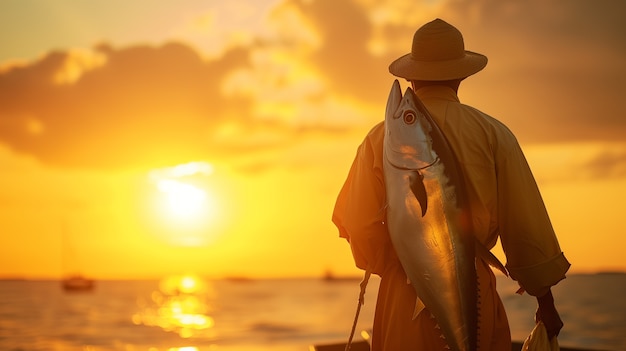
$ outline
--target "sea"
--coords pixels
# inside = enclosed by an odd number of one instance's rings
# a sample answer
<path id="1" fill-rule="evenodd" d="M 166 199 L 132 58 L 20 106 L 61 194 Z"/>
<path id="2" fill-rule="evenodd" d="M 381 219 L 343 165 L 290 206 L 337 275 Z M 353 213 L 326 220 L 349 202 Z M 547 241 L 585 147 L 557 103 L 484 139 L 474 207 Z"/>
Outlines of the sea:
<path id="1" fill-rule="evenodd" d="M 211 280 L 182 275 L 156 280 L 97 281 L 93 291 L 65 292 L 58 281 L 0 280 L 0 350 L 17 351 L 136 351 L 205 351 L 212 350 L 235 351 L 307 351 L 313 345 L 344 343 L 349 337 L 358 304 L 359 278 L 248 279 L 240 278 Z M 572 274 L 553 289 L 557 306 L 565 325 L 559 337 L 560 346 L 612 351 L 626 350 L 626 273 L 604 273 L 600 274 Z M 510 323 L 513 340 L 523 341 L 533 328 L 536 300 L 528 295 L 517 295 L 517 284 L 504 276 L 498 276 L 498 291 L 504 302 Z M 355 340 L 361 340 L 361 331 L 371 329 L 379 281 L 373 277 L 369 283 L 356 328 Z"/>

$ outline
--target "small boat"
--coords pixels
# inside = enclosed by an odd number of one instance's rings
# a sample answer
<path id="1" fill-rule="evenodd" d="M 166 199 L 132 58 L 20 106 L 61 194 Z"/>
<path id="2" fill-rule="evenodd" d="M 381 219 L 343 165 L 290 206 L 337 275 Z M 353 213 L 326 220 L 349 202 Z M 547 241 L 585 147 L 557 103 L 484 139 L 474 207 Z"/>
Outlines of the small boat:
<path id="1" fill-rule="evenodd" d="M 85 277 L 80 275 L 74 275 L 67 277 L 62 280 L 62 287 L 65 291 L 72 292 L 83 292 L 92 291 L 95 286 L 94 280 Z"/>
<path id="2" fill-rule="evenodd" d="M 75 249 L 72 244 L 67 222 L 63 222 L 61 230 L 62 259 L 61 263 L 63 271 L 65 272 L 62 277 L 61 284 L 64 291 L 69 292 L 89 292 L 95 289 L 95 281 L 79 273 L 81 270 L 74 267 L 81 266 L 77 260 L 77 257 Z"/>
<path id="3" fill-rule="evenodd" d="M 371 330 L 365 330 L 360 333 L 363 339 L 359 340 L 353 340 L 349 351 L 370 351 L 369 341 L 371 337 Z M 310 351 L 346 351 L 347 342 L 339 343 L 322 344 L 314 345 L 309 346 Z M 609 351 L 607 350 L 600 350 L 596 349 L 580 348 L 565 347 L 559 346 L 560 351 Z M 518 351 L 522 350 L 523 341 L 513 341 L 511 349 L 513 351 Z"/>
<path id="4" fill-rule="evenodd" d="M 310 346 L 310 351 L 345 351 L 347 343 L 334 343 L 332 344 L 324 344 L 314 345 Z M 352 341 L 350 351 L 369 351 L 370 347 L 368 342 L 364 340 Z M 603 351 L 601 350 L 580 348 L 560 347 L 560 351 Z M 523 342 L 515 342 L 514 340 L 511 350 L 514 351 L 518 351 L 522 350 Z"/>
<path id="5" fill-rule="evenodd" d="M 359 281 L 363 278 L 362 277 L 354 276 L 337 276 L 330 270 L 326 270 L 323 276 L 322 275 L 322 280 L 326 282 L 350 282 Z"/>

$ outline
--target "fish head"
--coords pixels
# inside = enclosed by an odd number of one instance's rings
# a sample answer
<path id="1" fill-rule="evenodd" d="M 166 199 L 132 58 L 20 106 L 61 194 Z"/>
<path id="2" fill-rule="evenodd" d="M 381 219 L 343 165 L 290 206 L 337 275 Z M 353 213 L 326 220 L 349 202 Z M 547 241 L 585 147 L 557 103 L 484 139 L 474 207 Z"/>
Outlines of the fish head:
<path id="1" fill-rule="evenodd" d="M 403 97 L 398 80 L 394 80 L 387 104 L 385 118 L 384 154 L 387 159 L 394 167 L 406 169 L 422 169 L 435 162 L 437 156 L 433 149 L 432 139 L 430 135 L 432 127 L 425 115 L 423 105 L 411 88 L 407 88 Z"/>

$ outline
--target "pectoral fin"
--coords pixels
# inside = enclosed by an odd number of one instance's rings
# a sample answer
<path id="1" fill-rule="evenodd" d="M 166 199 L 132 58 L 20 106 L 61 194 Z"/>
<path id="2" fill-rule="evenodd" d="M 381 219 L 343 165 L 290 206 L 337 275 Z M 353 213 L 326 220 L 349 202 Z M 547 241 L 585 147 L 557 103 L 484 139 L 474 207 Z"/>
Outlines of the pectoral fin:
<path id="1" fill-rule="evenodd" d="M 420 205 L 422 212 L 422 218 L 426 214 L 428 205 L 427 192 L 423 180 L 423 175 L 416 171 L 411 173 L 409 177 L 410 183 L 410 187 L 412 192 L 417 199 Z"/>

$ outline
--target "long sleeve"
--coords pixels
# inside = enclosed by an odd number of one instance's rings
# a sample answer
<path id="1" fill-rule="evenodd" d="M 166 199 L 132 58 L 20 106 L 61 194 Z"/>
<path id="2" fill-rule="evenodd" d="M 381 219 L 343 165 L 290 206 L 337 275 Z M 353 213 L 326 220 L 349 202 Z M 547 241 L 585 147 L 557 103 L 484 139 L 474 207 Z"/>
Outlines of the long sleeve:
<path id="1" fill-rule="evenodd" d="M 526 160 L 519 146 L 515 142 L 508 153 L 497 162 L 498 193 L 498 207 L 499 229 L 502 246 L 507 258 L 507 267 L 512 277 L 530 294 L 536 296 L 542 295 L 551 287 L 563 279 L 570 265 L 561 250 L 539 190 Z"/>
<path id="2" fill-rule="evenodd" d="M 352 251 L 356 266 L 362 269 L 368 269 L 379 276 L 389 262 L 389 250 L 392 250 L 391 243 L 385 222 L 385 191 L 382 167 L 382 123 L 374 127 L 359 147 L 357 153 L 346 180 L 338 196 L 333 213 L 332 220 L 339 230 L 340 236 L 348 240 Z"/>

